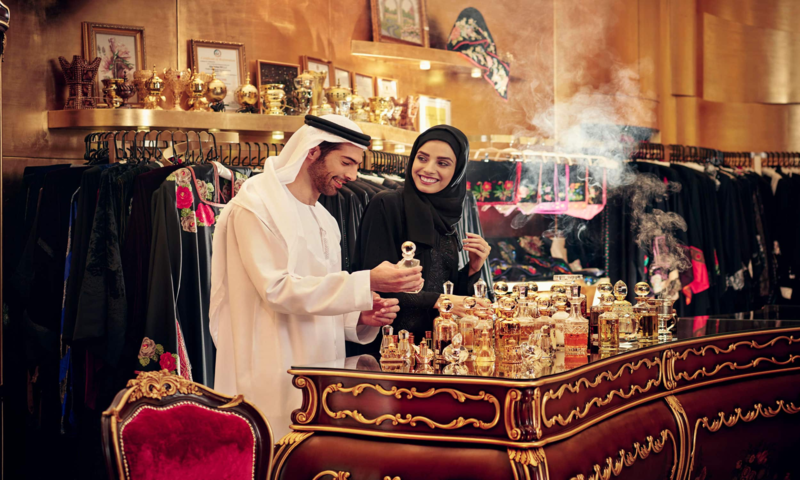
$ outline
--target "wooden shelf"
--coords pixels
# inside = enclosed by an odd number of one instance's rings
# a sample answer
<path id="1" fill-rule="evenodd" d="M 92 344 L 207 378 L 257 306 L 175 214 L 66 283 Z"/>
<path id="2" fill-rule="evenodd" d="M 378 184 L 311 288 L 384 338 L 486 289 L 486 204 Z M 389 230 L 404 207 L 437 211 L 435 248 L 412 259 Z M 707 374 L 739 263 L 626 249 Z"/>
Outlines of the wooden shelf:
<path id="1" fill-rule="evenodd" d="M 48 129 L 89 129 L 94 130 L 133 129 L 141 127 L 156 129 L 208 130 L 215 129 L 222 131 L 249 132 L 269 132 L 280 131 L 288 134 L 296 131 L 305 123 L 302 116 L 272 116 L 252 114 L 204 112 L 191 112 L 160 110 L 128 109 L 95 109 L 93 110 L 60 110 L 48 112 Z M 365 134 L 392 144 L 412 145 L 419 133 L 386 125 L 357 122 Z"/>
<path id="2" fill-rule="evenodd" d="M 380 43 L 368 41 L 351 40 L 351 54 L 355 56 L 363 56 L 377 58 L 406 61 L 418 63 L 421 61 L 426 61 L 443 66 L 459 68 L 473 68 L 474 66 L 457 52 L 399 44 L 389 43 Z"/>

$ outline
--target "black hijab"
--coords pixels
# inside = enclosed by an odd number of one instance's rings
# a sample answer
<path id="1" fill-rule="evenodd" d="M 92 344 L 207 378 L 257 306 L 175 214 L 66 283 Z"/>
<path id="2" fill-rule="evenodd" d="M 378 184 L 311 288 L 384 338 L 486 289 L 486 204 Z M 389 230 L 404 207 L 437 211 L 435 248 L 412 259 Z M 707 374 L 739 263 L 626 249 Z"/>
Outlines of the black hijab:
<path id="1" fill-rule="evenodd" d="M 467 137 L 458 129 L 444 124 L 428 129 L 417 138 L 412 148 L 407 168 L 403 196 L 405 207 L 406 224 L 408 229 L 409 240 L 423 243 L 432 247 L 436 246 L 436 237 L 434 229 L 441 235 L 453 234 L 455 225 L 461 219 L 466 195 L 466 172 L 469 155 L 469 143 Z M 456 166 L 453 178 L 445 189 L 435 194 L 427 194 L 420 192 L 417 188 L 412 175 L 412 169 L 418 150 L 426 143 L 433 140 L 445 141 L 455 153 Z"/>

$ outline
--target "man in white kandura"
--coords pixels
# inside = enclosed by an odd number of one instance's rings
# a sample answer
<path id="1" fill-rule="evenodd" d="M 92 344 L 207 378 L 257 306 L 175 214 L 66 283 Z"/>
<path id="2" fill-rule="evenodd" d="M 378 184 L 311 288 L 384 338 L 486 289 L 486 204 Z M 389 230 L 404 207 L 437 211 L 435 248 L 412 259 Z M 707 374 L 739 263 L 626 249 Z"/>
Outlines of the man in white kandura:
<path id="1" fill-rule="evenodd" d="M 403 269 L 386 262 L 372 270 L 350 274 L 341 270 L 340 230 L 336 221 L 317 200 L 321 194 L 334 195 L 343 184 L 356 178 L 363 152 L 370 140 L 355 123 L 337 114 L 320 117 L 306 116 L 306 124 L 293 135 L 279 156 L 267 160 L 263 173 L 248 180 L 220 215 L 214 236 L 210 309 L 210 329 L 217 351 L 214 389 L 227 394 L 240 394 L 257 405 L 268 418 L 277 439 L 289 432 L 290 412 L 301 407 L 302 393 L 291 384 L 290 367 L 331 361 L 345 358 L 345 340 L 368 344 L 376 337 L 380 326 L 391 323 L 399 310 L 396 299 L 382 299 L 372 291 L 391 292 L 413 291 L 422 284 L 421 268 Z"/>

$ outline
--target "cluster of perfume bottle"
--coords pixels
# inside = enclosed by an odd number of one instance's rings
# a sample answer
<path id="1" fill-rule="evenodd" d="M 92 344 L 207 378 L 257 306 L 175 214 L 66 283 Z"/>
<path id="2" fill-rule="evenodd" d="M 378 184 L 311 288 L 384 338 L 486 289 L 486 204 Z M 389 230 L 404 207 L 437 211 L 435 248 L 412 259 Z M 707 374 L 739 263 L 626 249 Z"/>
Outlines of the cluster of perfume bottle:
<path id="1" fill-rule="evenodd" d="M 403 329 L 395 336 L 391 326 L 383 326 L 383 340 L 381 348 L 381 364 L 384 371 L 465 375 L 469 374 L 518 378 L 535 378 L 586 364 L 590 354 L 599 353 L 601 358 L 611 356 L 619 351 L 671 340 L 669 325 L 674 316 L 672 301 L 649 298 L 650 286 L 643 282 L 634 286 L 638 301 L 635 306 L 626 300 L 627 287 L 621 280 L 613 287 L 608 282 L 597 285 L 601 303 L 591 308 L 587 320 L 586 299 L 576 281 L 582 277 L 573 275 L 557 275 L 550 292 L 539 292 L 537 283 L 517 284 L 511 290 L 505 282 L 496 282 L 494 289 L 496 302 L 490 306 L 487 300 L 487 284 L 481 280 L 475 284 L 475 296 L 464 299 L 465 316 L 458 318 L 453 315 L 452 283 L 447 282 L 439 308 L 440 314 L 434 321 L 433 329 L 415 346 L 413 335 Z"/>

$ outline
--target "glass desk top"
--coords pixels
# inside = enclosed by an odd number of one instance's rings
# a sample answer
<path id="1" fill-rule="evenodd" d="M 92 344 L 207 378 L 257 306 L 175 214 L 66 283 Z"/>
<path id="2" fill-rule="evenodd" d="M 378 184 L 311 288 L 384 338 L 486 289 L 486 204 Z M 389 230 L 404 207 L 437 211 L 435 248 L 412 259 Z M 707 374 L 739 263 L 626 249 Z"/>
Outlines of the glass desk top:
<path id="1" fill-rule="evenodd" d="M 652 345 L 630 344 L 621 344 L 621 348 L 616 353 L 592 353 L 586 356 L 567 356 L 563 352 L 557 352 L 554 358 L 549 360 L 526 361 L 521 364 L 502 364 L 498 361 L 490 370 L 484 367 L 479 370 L 474 361 L 465 362 L 466 372 L 462 371 L 458 376 L 471 377 L 487 377 L 524 380 L 533 380 L 560 373 L 601 361 L 633 353 L 645 353 L 649 350 L 655 353 L 672 345 L 678 346 L 683 342 L 695 339 L 721 337 L 726 335 L 749 332 L 759 333 L 780 329 L 800 328 L 800 320 L 776 320 L 774 317 L 789 316 L 790 310 L 800 313 L 800 308 L 792 309 L 778 309 L 772 308 L 740 315 L 743 319 L 716 317 L 694 317 L 678 318 L 672 328 L 673 340 Z M 318 364 L 293 366 L 291 370 L 312 370 L 382 372 L 415 375 L 447 375 L 442 370 L 444 366 L 435 366 L 434 370 L 422 371 L 418 368 L 390 368 L 382 369 L 379 354 L 368 354 Z"/>

